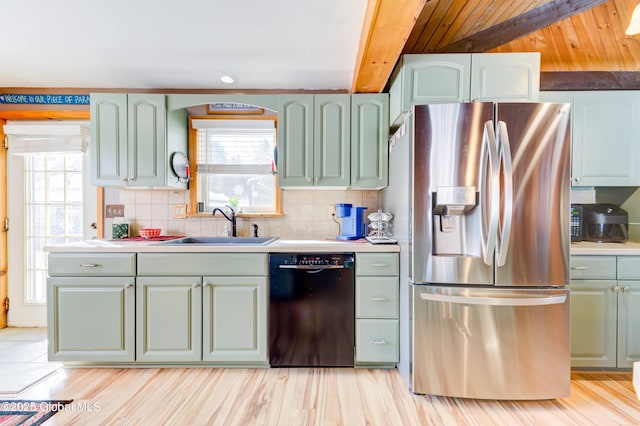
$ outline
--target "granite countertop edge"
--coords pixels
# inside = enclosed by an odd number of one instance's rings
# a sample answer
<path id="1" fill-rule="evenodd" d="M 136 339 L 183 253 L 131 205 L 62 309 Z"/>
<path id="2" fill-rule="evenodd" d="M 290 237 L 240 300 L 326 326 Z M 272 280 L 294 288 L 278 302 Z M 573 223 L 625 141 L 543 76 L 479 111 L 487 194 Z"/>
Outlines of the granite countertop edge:
<path id="1" fill-rule="evenodd" d="M 640 243 L 635 242 L 613 243 L 608 243 L 586 242 L 581 242 L 571 243 L 570 251 L 571 255 L 640 255 Z"/>
<path id="2" fill-rule="evenodd" d="M 263 246 L 259 245 L 205 245 L 189 246 L 163 245 L 158 242 L 142 241 L 94 240 L 87 240 L 62 244 L 45 246 L 43 251 L 53 253 L 105 253 L 110 252 L 133 253 L 201 253 L 205 252 L 218 253 L 227 252 L 246 253 L 295 252 L 299 253 L 310 252 L 400 252 L 398 244 L 372 244 L 367 242 L 355 241 L 315 240 L 290 240 L 278 239 L 271 243 Z"/>

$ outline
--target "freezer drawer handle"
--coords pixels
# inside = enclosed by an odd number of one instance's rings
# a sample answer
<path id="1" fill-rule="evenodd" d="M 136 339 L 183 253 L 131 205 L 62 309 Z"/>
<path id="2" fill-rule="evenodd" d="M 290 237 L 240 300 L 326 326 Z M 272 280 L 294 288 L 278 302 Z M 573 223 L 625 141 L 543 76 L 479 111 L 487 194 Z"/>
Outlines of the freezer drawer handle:
<path id="1" fill-rule="evenodd" d="M 441 302 L 446 302 L 462 304 L 487 305 L 504 306 L 533 306 L 546 305 L 561 304 L 565 303 L 567 296 L 564 294 L 552 296 L 534 297 L 476 297 L 456 296 L 421 292 L 419 297 L 423 300 Z"/>

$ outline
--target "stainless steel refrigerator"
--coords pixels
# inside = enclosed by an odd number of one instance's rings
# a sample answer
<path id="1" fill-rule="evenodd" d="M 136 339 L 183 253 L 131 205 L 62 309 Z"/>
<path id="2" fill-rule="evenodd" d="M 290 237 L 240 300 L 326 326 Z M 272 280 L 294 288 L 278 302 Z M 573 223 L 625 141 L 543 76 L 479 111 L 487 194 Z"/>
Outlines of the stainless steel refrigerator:
<path id="1" fill-rule="evenodd" d="M 394 213 L 394 233 L 401 246 L 401 359 L 398 367 L 415 393 L 486 399 L 548 399 L 568 396 L 570 387 L 569 312 L 570 176 L 569 105 L 542 103 L 461 103 L 415 106 L 409 120 L 390 142 L 390 185 L 383 193 L 383 208 Z"/>

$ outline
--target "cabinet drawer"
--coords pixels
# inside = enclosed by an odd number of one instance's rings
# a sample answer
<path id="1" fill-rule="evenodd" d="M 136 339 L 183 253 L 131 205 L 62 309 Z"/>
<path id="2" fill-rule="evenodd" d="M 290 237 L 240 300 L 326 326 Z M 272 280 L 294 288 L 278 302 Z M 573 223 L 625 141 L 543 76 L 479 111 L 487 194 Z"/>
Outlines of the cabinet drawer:
<path id="1" fill-rule="evenodd" d="M 356 275 L 399 275 L 398 253 L 356 253 Z"/>
<path id="2" fill-rule="evenodd" d="M 356 362 L 369 363 L 394 363 L 398 362 L 399 356 L 399 347 L 398 343 L 399 329 L 399 324 L 398 320 L 357 319 L 356 322 Z"/>
<path id="3" fill-rule="evenodd" d="M 48 272 L 50 276 L 128 276 L 135 275 L 136 269 L 135 261 L 136 257 L 136 253 L 97 253 L 93 254 L 87 253 L 80 254 L 74 253 L 50 253 L 48 259 Z"/>
<path id="4" fill-rule="evenodd" d="M 616 256 L 571 256 L 571 279 L 616 279 Z"/>
<path id="5" fill-rule="evenodd" d="M 640 256 L 617 256 L 617 278 L 620 280 L 635 280 L 640 279 Z"/>
<path id="6" fill-rule="evenodd" d="M 397 277 L 385 276 L 383 277 L 358 277 L 356 281 L 356 318 L 398 318 L 398 303 L 399 281 Z"/>
<path id="7" fill-rule="evenodd" d="M 227 275 L 256 276 L 267 275 L 267 255 L 263 253 L 139 253 L 138 258 L 138 275 L 161 275 L 165 276 L 186 275 Z"/>

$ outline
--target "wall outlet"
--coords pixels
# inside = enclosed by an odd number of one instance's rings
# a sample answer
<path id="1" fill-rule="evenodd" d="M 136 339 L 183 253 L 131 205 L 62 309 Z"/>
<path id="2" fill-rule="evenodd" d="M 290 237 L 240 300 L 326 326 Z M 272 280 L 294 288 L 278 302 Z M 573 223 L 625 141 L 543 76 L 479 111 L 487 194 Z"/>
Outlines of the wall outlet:
<path id="1" fill-rule="evenodd" d="M 330 204 L 328 205 L 329 209 L 329 218 L 331 219 L 335 217 L 336 211 L 336 205 L 334 204 Z"/>

